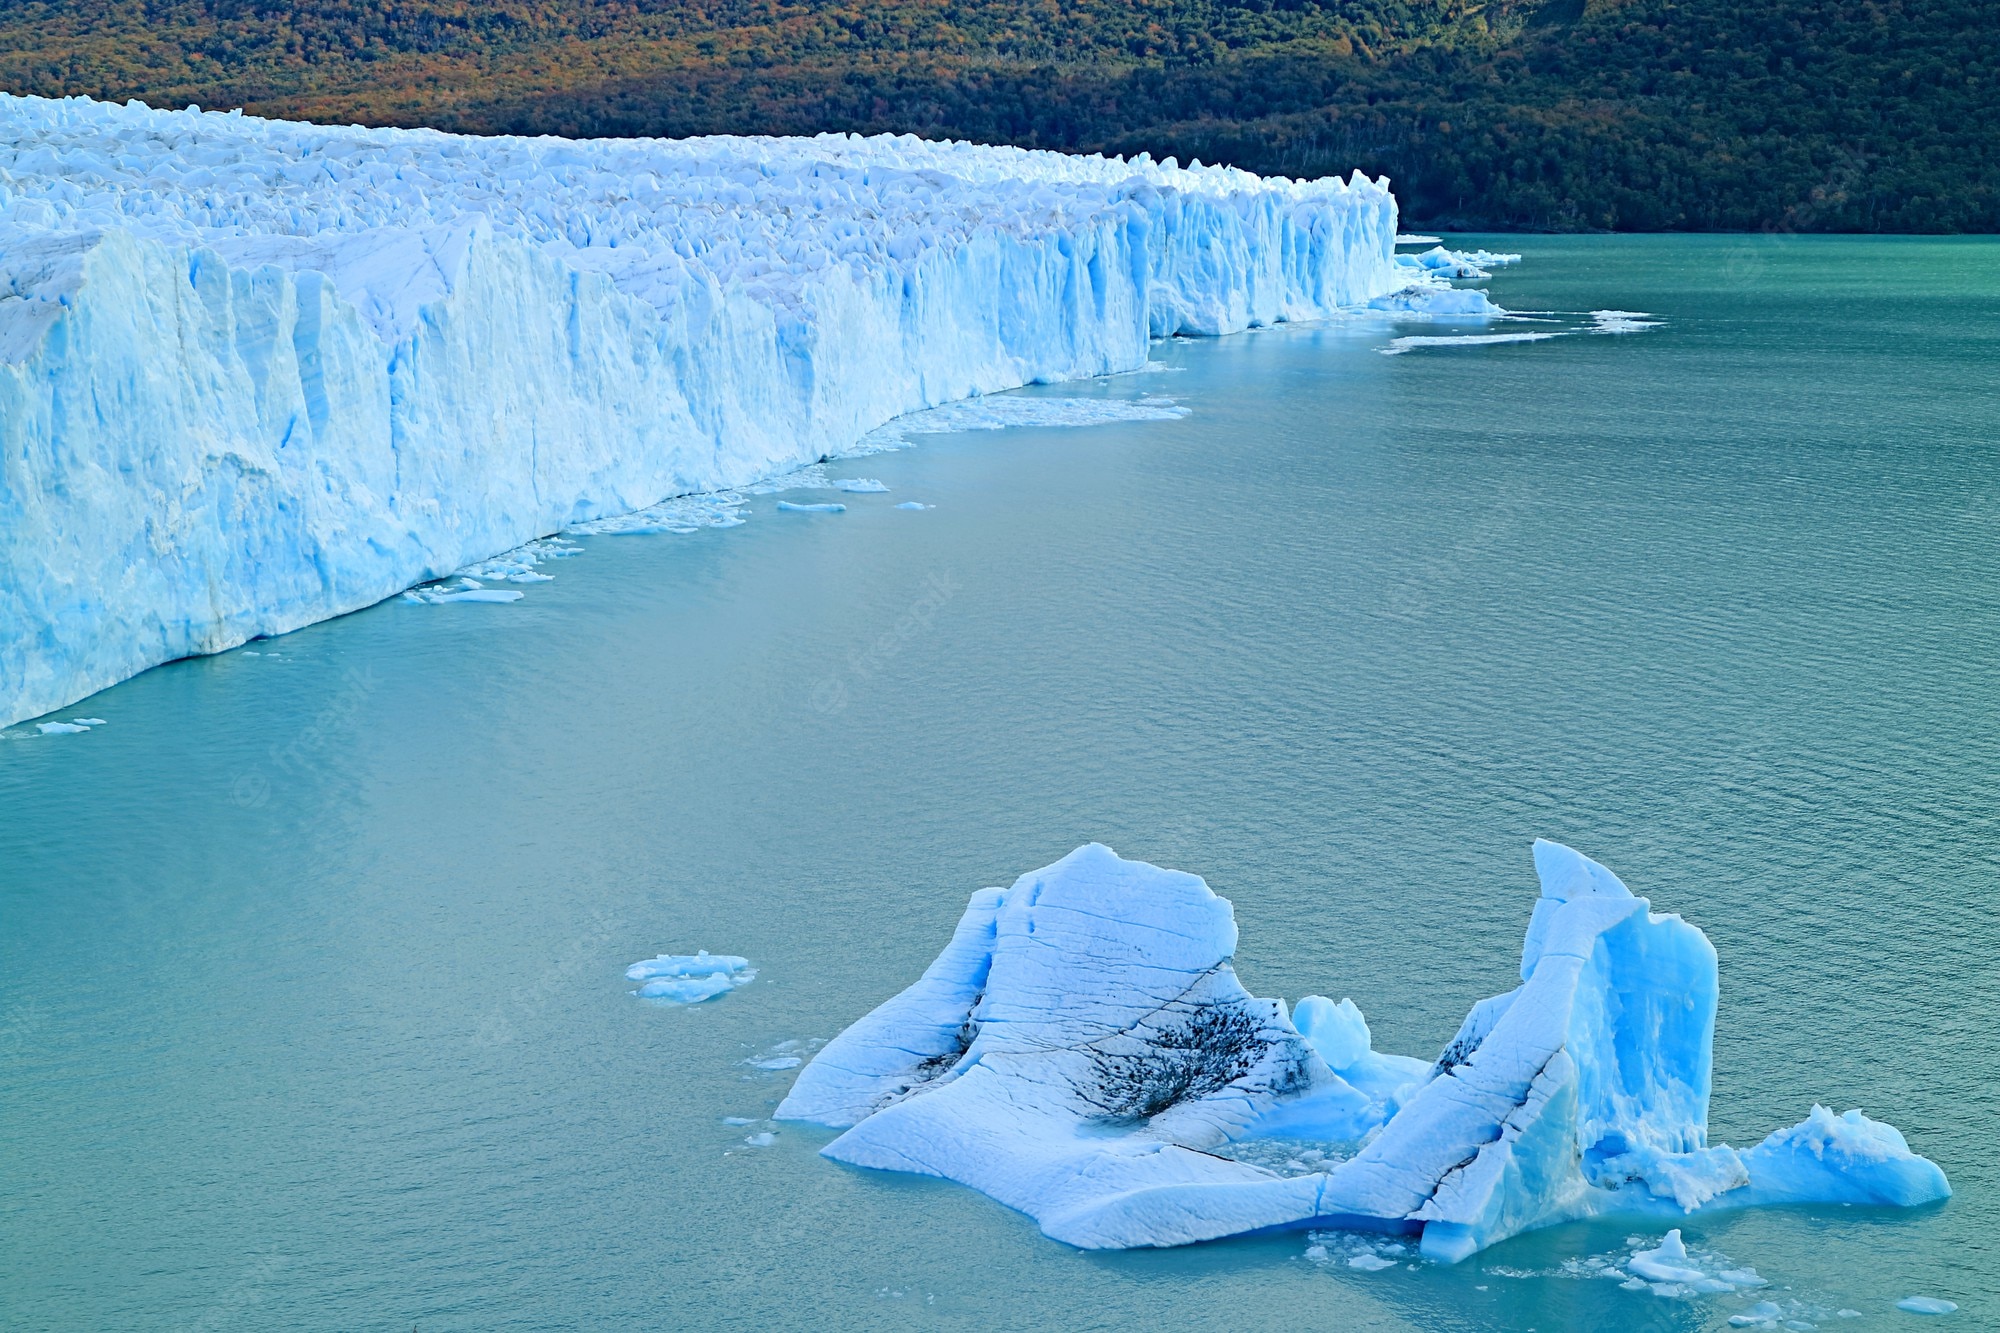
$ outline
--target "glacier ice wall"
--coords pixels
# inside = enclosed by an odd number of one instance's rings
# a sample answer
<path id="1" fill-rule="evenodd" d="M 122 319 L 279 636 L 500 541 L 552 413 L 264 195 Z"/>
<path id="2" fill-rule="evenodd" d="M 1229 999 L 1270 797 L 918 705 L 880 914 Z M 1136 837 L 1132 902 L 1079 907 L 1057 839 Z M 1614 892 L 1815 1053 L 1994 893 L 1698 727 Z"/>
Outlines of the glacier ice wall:
<path id="1" fill-rule="evenodd" d="M 1096 843 L 971 902 L 950 945 L 917 983 L 847 1029 L 807 1065 L 777 1114 L 845 1130 L 823 1153 L 853 1165 L 937 1175 L 971 1185 L 1035 1218 L 1049 1236 L 1086 1248 L 1173 1245 L 1263 1230 L 1334 1225 L 1420 1235 L 1424 1254 L 1451 1262 L 1525 1230 L 1601 1213 L 1674 1214 L 1775 1203 L 1925 1204 L 1950 1195 L 1944 1174 L 1886 1124 L 1824 1108 L 1745 1153 L 1706 1142 L 1717 956 L 1702 932 L 1676 916 L 1655 914 L 1606 868 L 1557 843 L 1535 843 L 1541 889 L 1524 944 L 1520 988 L 1477 1004 L 1435 1063 L 1377 1053 L 1353 1003 L 1306 996 L 1293 1019 L 1282 1002 L 1250 998 L 1229 967 L 1237 939 L 1231 909 L 1197 877 L 1122 859 Z M 1332 1168 L 1282 1175 L 1230 1151 L 1265 1138 L 1340 1144 Z"/>
<path id="2" fill-rule="evenodd" d="M 895 416 L 977 393 L 1138 368 L 1150 339 L 1318 317 L 1398 289 L 1394 203 L 1383 181 L 1267 179 L 1228 169 L 876 137 L 575 141 L 343 128 L 0 94 L 0 724 L 51 710 L 161 661 L 225 648 L 363 606 L 565 526 L 776 474 L 834 453 Z"/>

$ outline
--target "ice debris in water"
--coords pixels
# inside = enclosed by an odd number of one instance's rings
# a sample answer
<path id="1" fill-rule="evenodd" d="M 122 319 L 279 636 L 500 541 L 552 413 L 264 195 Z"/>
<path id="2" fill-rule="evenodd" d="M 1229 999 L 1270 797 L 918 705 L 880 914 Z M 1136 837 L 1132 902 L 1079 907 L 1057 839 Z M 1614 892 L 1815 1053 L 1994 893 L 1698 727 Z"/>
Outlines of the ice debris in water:
<path id="1" fill-rule="evenodd" d="M 1728 1317 L 1728 1325 L 1733 1328 L 1758 1330 L 1762 1333 L 1776 1333 L 1782 1329 L 1791 1333 L 1815 1333 L 1819 1326 L 1815 1319 L 1858 1317 L 1859 1311 L 1841 1310 L 1830 1316 L 1824 1310 L 1805 1305 L 1795 1300 L 1778 1301 L 1761 1300 L 1741 1311 Z"/>
<path id="2" fill-rule="evenodd" d="M 640 997 L 680 1004 L 700 1003 L 753 980 L 756 973 L 746 958 L 712 954 L 704 950 L 694 955 L 662 955 L 633 964 L 626 971 L 626 979 L 643 983 L 634 993 Z"/>
<path id="3" fill-rule="evenodd" d="M 511 589 L 488 589 L 474 579 L 464 578 L 454 583 L 450 580 L 424 585 L 406 590 L 403 595 L 405 601 L 421 604 L 439 604 L 464 602 L 507 603 L 519 600 L 525 595 L 520 591 Z"/>
<path id="4" fill-rule="evenodd" d="M 920 502 L 912 501 L 905 501 L 892 506 L 899 510 L 920 511 L 935 507 Z"/>
<path id="5" fill-rule="evenodd" d="M 1186 417 L 1190 410 L 1169 398 L 1152 396 L 1140 399 L 1053 397 L 1006 394 L 969 399 L 901 417 L 869 433 L 844 456 L 859 456 L 908 447 L 912 436 L 966 431 L 1017 428 L 1073 428 L 1134 421 L 1165 421 Z"/>
<path id="6" fill-rule="evenodd" d="M 631 513 L 577 523 L 566 529 L 568 535 L 636 535 L 660 533 L 689 534 L 705 529 L 741 526 L 745 521 L 742 494 L 735 490 L 676 497 Z"/>
<path id="7" fill-rule="evenodd" d="M 1926 1315 L 1945 1315 L 1955 1312 L 1958 1307 L 1954 1302 L 1945 1299 L 1917 1295 L 1904 1298 L 1897 1302 L 1897 1308 L 1910 1313 Z"/>
<path id="8" fill-rule="evenodd" d="M 890 488 L 879 480 L 862 478 L 837 479 L 831 483 L 834 488 L 849 493 L 887 493 Z"/>
<path id="9" fill-rule="evenodd" d="M 1290 180 L 1225 168 L 886 136 L 573 140 L 307 124 L 86 100 L 0 96 L 0 381 L 17 492 L 38 498 L 0 527 L 0 579 L 16 623 L 0 639 L 0 725 L 43 715 L 153 664 L 288 630 L 385 599 L 430 575 L 677 496 L 724 491 L 855 449 L 874 427 L 945 401 L 1141 368 L 1154 340 L 1326 317 L 1403 285 L 1416 271 L 1395 264 L 1396 205 L 1385 180 Z"/>
<path id="10" fill-rule="evenodd" d="M 1622 334 L 1646 331 L 1658 327 L 1662 321 L 1647 313 L 1615 310 L 1596 310 L 1589 313 L 1594 325 L 1588 332 L 1599 334 Z"/>
<path id="11" fill-rule="evenodd" d="M 1416 1254 L 1410 1245 L 1391 1237 L 1339 1231 L 1319 1232 L 1308 1232 L 1308 1245 L 1303 1256 L 1310 1262 L 1323 1267 L 1343 1267 L 1364 1272 L 1382 1272 L 1415 1258 Z"/>
<path id="12" fill-rule="evenodd" d="M 1436 319 L 1461 319 L 1488 320 L 1508 317 L 1510 312 L 1493 303 L 1485 292 L 1477 289 L 1456 288 L 1440 285 L 1413 284 L 1373 299 L 1368 303 L 1371 310 Z"/>
<path id="13" fill-rule="evenodd" d="M 518 600 L 524 595 L 519 591 L 485 588 L 484 582 L 506 582 L 525 584 L 552 581 L 553 576 L 539 572 L 536 568 L 542 561 L 580 555 L 582 550 L 555 537 L 530 542 L 497 556 L 462 567 L 450 578 L 420 585 L 404 591 L 404 600 L 421 604 L 468 602 L 504 603 Z"/>
<path id="14" fill-rule="evenodd" d="M 1592 311 L 1588 317 L 1591 322 L 1562 329 L 1512 333 L 1487 333 L 1450 336 L 1414 335 L 1397 337 L 1381 350 L 1384 355 L 1400 355 L 1419 348 L 1465 347 L 1509 343 L 1537 342 L 1583 334 L 1628 334 L 1645 332 L 1660 327 L 1663 321 L 1636 312 L 1614 311 Z M 1493 313 L 1511 319 L 1523 318 L 1495 308 Z"/>
<path id="15" fill-rule="evenodd" d="M 1483 250 L 1465 252 L 1449 250 L 1441 245 L 1437 245 L 1419 254 L 1398 253 L 1394 259 L 1398 267 L 1450 279 L 1483 279 L 1491 276 L 1490 269 L 1520 263 L 1522 255 L 1490 252 Z"/>
<path id="16" fill-rule="evenodd" d="M 501 555 L 463 567 L 455 572 L 460 576 L 479 580 L 530 583 L 549 581 L 554 577 L 540 572 L 536 567 L 544 561 L 565 558 L 581 554 L 582 548 L 551 538 L 532 541 Z"/>
<path id="17" fill-rule="evenodd" d="M 790 1039 L 779 1041 L 765 1051 L 745 1059 L 743 1063 L 751 1068 L 766 1072 L 779 1072 L 799 1067 L 809 1055 L 825 1044 L 824 1040 L 815 1038 L 810 1040 Z"/>
<path id="18" fill-rule="evenodd" d="M 1523 947 L 1519 987 L 1477 1004 L 1434 1062 L 1377 1053 L 1354 1006 L 1308 997 L 1297 1008 L 1247 995 L 1229 964 L 1238 943 L 1231 907 L 1195 876 L 1124 859 L 1093 843 L 1005 888 L 975 893 L 950 943 L 916 983 L 849 1027 L 803 1069 L 777 1115 L 843 1129 L 823 1154 L 856 1165 L 931 1174 L 968 1184 L 1034 1217 L 1048 1236 L 1085 1248 L 1173 1245 L 1275 1228 L 1341 1225 L 1416 1236 L 1424 1256 L 1451 1262 L 1522 1231 L 1597 1214 L 1681 1215 L 1758 1204 L 1825 1202 L 1916 1204 L 1949 1196 L 1945 1175 L 1885 1124 L 1823 1110 L 1745 1152 L 1706 1142 L 1717 984 L 1716 954 L 1699 929 L 1635 896 L 1606 868 L 1561 845 L 1538 840 L 1533 857 L 1541 885 Z M 1352 1156 L 1290 1176 L 1223 1155 L 1229 1144 L 1284 1136 L 1350 1145 Z M 1701 1273 L 1738 1289 L 1757 1279 L 1748 1269 Z M 1674 1267 L 1665 1244 L 1647 1262 Z"/>
<path id="19" fill-rule="evenodd" d="M 1627 1271 L 1651 1286 L 1655 1294 L 1668 1296 L 1722 1293 L 1769 1285 L 1751 1268 L 1722 1268 L 1710 1263 L 1706 1267 L 1686 1249 L 1679 1228 L 1668 1231 L 1657 1248 L 1635 1252 L 1626 1263 Z"/>
<path id="20" fill-rule="evenodd" d="M 44 735 L 57 734 L 75 734 L 85 732 L 95 727 L 107 725 L 106 720 L 93 717 L 77 717 L 65 722 L 57 720 L 37 724 L 37 731 Z"/>
<path id="21" fill-rule="evenodd" d="M 1399 355 L 1418 348 L 1490 345 L 1496 344 L 1538 342 L 1564 336 L 1558 332 L 1513 333 L 1448 336 L 1428 336 L 1416 335 L 1396 337 L 1382 352 L 1386 355 Z"/>
<path id="22" fill-rule="evenodd" d="M 778 501 L 776 508 L 784 512 L 807 513 L 845 513 L 846 505 L 842 503 L 798 503 L 786 501 Z"/>

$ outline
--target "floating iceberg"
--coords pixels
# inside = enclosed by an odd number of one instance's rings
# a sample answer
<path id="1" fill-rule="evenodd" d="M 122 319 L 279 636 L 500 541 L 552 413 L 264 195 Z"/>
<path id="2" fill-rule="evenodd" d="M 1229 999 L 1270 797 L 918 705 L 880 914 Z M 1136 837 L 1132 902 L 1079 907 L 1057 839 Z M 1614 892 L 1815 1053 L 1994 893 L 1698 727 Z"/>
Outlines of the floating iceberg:
<path id="1" fill-rule="evenodd" d="M 634 993 L 641 998 L 658 1000 L 673 1004 L 696 1004 L 748 983 L 756 976 L 755 970 L 746 958 L 724 955 L 711 955 L 703 950 L 694 955 L 662 955 L 633 964 L 626 971 L 626 979 L 642 983 Z"/>
<path id="2" fill-rule="evenodd" d="M 1395 261 L 1399 267 L 1419 270 L 1445 278 L 1468 279 L 1483 279 L 1491 276 L 1490 269 L 1519 263 L 1523 256 L 1478 250 L 1469 252 L 1452 251 L 1439 245 L 1418 254 L 1396 254 Z"/>
<path id="3" fill-rule="evenodd" d="M 0 96 L 0 472 L 0 724 L 37 716 L 167 659 L 220 650 L 365 606 L 539 538 L 691 494 L 742 486 L 845 451 L 892 418 L 975 394 L 1142 368 L 1151 337 L 1218 334 L 1355 307 L 1409 280 L 1393 261 L 1397 209 L 1384 181 L 1262 178 L 1237 170 L 876 136 L 574 141 L 312 125 L 95 102 Z"/>
<path id="4" fill-rule="evenodd" d="M 1508 317 L 1509 312 L 1495 304 L 1484 291 L 1474 288 L 1456 288 L 1438 283 L 1414 283 L 1369 301 L 1369 309 L 1393 313 L 1444 319 L 1495 319 Z"/>
<path id="5" fill-rule="evenodd" d="M 1896 1302 L 1897 1308 L 1910 1313 L 1925 1315 L 1943 1315 L 1955 1312 L 1958 1308 L 1956 1303 L 1939 1298 L 1918 1295 L 1907 1297 Z"/>
<path id="6" fill-rule="evenodd" d="M 1508 317 L 1509 312 L 1492 302 L 1482 290 L 1450 286 L 1452 279 L 1483 279 L 1491 277 L 1490 268 L 1517 263 L 1522 256 L 1483 251 L 1455 252 L 1439 246 L 1419 254 L 1398 254 L 1393 258 L 1397 269 L 1408 275 L 1403 285 L 1374 297 L 1367 303 L 1370 309 L 1398 314 L 1445 319 L 1495 319 Z"/>
<path id="7" fill-rule="evenodd" d="M 1717 1000 L 1717 959 L 1704 934 L 1676 916 L 1656 914 L 1605 868 L 1561 845 L 1537 841 L 1533 853 L 1542 888 L 1527 931 L 1519 988 L 1477 1004 L 1435 1062 L 1377 1053 L 1354 1005 L 1309 996 L 1296 1007 L 1248 996 L 1229 965 L 1237 942 L 1231 907 L 1194 876 L 1123 859 L 1093 843 L 1003 889 L 975 894 L 949 945 L 918 982 L 848 1028 L 803 1070 L 778 1115 L 844 1129 L 823 1154 L 855 1165 L 936 1175 L 971 1185 L 1035 1218 L 1047 1235 L 1087 1249 L 1172 1245 L 1270 1229 L 1341 1226 L 1418 1237 L 1423 1255 L 1451 1262 L 1521 1231 L 1600 1213 L 1682 1214 L 1754 1204 L 1840 1201 L 1909 1205 L 1948 1197 L 1945 1176 L 1887 1125 L 1822 1109 L 1746 1153 L 1706 1143 L 1710 1054 Z M 1238 1144 L 1270 1138 L 1344 1142 L 1352 1149 L 1322 1169 L 1289 1175 L 1224 1155 Z M 1674 1270 L 1679 1237 L 1634 1261 Z M 1698 1276 L 1739 1289 L 1762 1280 L 1747 1272 Z"/>

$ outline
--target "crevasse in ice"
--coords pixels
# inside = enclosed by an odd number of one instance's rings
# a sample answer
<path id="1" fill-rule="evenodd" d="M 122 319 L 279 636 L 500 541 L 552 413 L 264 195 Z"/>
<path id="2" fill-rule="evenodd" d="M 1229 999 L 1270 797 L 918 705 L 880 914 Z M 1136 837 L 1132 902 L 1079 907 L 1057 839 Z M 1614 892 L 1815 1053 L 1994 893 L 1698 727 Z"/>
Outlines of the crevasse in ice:
<path id="1" fill-rule="evenodd" d="M 362 606 L 573 525 L 767 477 L 838 452 L 899 414 L 1013 386 L 1138 369 L 1157 335 L 1215 334 L 1362 305 L 1410 281 L 1393 260 L 1397 210 L 1384 181 L 1262 178 L 1237 170 L 882 137 L 574 141 L 319 126 L 96 102 L 0 96 L 0 625 L 0 723 L 38 715 L 167 659 L 222 649 Z"/>
<path id="2" fill-rule="evenodd" d="M 1950 1195 L 1943 1173 L 1886 1124 L 1821 1108 L 1747 1152 L 1707 1143 L 1711 1047 L 1717 1004 L 1716 955 L 1703 933 L 1677 916 L 1657 914 L 1605 868 L 1558 843 L 1533 847 L 1541 887 L 1524 944 L 1519 988 L 1476 1004 L 1434 1063 L 1377 1053 L 1353 1003 L 1308 996 L 1295 1009 L 1247 995 L 1229 965 L 1237 940 L 1231 907 L 1195 876 L 1126 860 L 1093 843 L 1012 885 L 975 894 L 950 944 L 920 980 L 839 1035 L 804 1069 L 778 1114 L 843 1129 L 824 1154 L 855 1165 L 936 1175 L 968 1184 L 1034 1217 L 1048 1236 L 1085 1248 L 1173 1245 L 1274 1228 L 1349 1227 L 1419 1234 L 1425 1255 L 1450 1262 L 1525 1230 L 1601 1213 L 1682 1214 L 1756 1204 L 1834 1202 L 1915 1205 Z M 1273 1137 L 1344 1143 L 1352 1152 L 1326 1169 L 1286 1176 L 1229 1155 L 1238 1144 Z"/>

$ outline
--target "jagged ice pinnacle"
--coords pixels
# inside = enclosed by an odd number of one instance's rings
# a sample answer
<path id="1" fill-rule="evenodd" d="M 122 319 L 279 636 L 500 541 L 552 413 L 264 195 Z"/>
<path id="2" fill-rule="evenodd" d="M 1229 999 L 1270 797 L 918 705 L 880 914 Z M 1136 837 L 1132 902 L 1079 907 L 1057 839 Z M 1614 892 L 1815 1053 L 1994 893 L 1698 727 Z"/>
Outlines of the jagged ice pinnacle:
<path id="1" fill-rule="evenodd" d="M 1946 1177 L 1888 1125 L 1823 1108 L 1745 1152 L 1706 1141 L 1717 986 L 1716 954 L 1701 930 L 1635 896 L 1606 868 L 1561 845 L 1538 840 L 1533 853 L 1542 888 L 1524 941 L 1520 987 L 1477 1004 L 1434 1063 L 1378 1053 L 1354 1004 L 1307 996 L 1290 1014 L 1282 1001 L 1250 998 L 1229 966 L 1237 941 L 1231 907 L 1195 876 L 1122 859 L 1096 843 L 971 902 L 950 944 L 918 982 L 847 1029 L 804 1069 L 778 1115 L 844 1129 L 823 1153 L 851 1164 L 941 1176 L 970 1185 L 1035 1218 L 1047 1235 L 1087 1249 L 1173 1245 L 1271 1229 L 1343 1226 L 1420 1235 L 1424 1254 L 1450 1262 L 1526 1230 L 1602 1213 L 1684 1214 L 1754 1205 L 1827 1202 L 1914 1205 L 1948 1197 Z M 1286 1176 L 1228 1155 L 1231 1145 L 1276 1137 L 1345 1145 L 1346 1156 L 1328 1169 Z"/>

